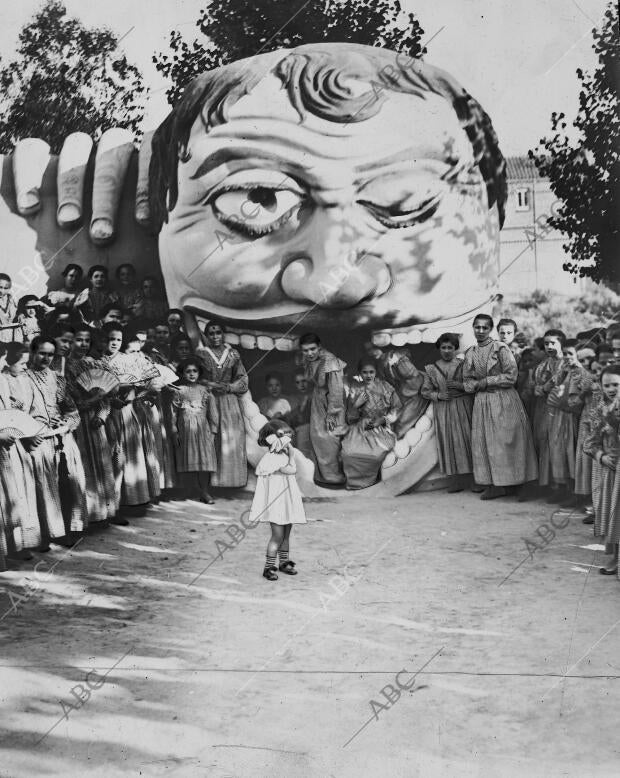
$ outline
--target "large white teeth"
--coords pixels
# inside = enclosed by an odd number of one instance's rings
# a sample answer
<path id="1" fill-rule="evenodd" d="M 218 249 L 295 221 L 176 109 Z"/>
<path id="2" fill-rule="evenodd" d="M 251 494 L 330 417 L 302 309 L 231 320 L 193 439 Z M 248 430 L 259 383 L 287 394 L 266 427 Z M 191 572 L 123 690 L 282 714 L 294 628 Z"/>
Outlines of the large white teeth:
<path id="1" fill-rule="evenodd" d="M 424 434 L 432 428 L 431 407 L 426 412 L 406 434 L 403 439 L 396 442 L 393 450 L 388 453 L 382 465 L 383 470 L 391 468 L 400 460 L 406 458 L 409 454 L 420 442 Z"/>
<path id="2" fill-rule="evenodd" d="M 465 328 L 469 327 L 476 313 L 485 313 L 492 314 L 492 307 L 498 296 L 494 295 L 477 309 L 465 314 L 447 319 L 427 325 L 420 325 L 411 329 L 399 328 L 377 331 L 372 334 L 372 342 L 375 346 L 384 348 L 390 345 L 401 347 L 409 344 L 416 345 L 422 343 L 433 344 L 442 332 L 452 332 L 462 335 Z"/>
<path id="3" fill-rule="evenodd" d="M 288 338 L 277 338 L 275 341 L 275 346 L 276 350 L 281 351 L 292 351 L 296 350 L 297 346 L 296 342 L 292 339 Z"/>
<path id="4" fill-rule="evenodd" d="M 390 334 L 386 332 L 377 332 L 372 337 L 372 341 L 375 346 L 380 347 L 385 347 L 390 345 L 392 339 Z"/>
<path id="5" fill-rule="evenodd" d="M 425 330 L 422 337 L 424 343 L 434 343 L 444 329 L 439 330 L 435 329 L 429 329 Z"/>
<path id="6" fill-rule="evenodd" d="M 411 447 L 405 438 L 404 438 L 397 441 L 394 447 L 393 451 L 398 459 L 404 459 L 409 453 Z"/>
<path id="7" fill-rule="evenodd" d="M 285 352 L 296 351 L 299 347 L 299 338 L 285 335 L 277 338 L 272 334 L 261 331 L 227 327 L 224 337 L 225 342 L 232 346 L 239 346 L 243 348 L 252 350 L 257 348 L 264 351 L 272 351 L 274 348 L 279 351 Z M 199 328 L 203 330 L 207 320 L 200 317 L 196 317 Z"/>
<path id="8" fill-rule="evenodd" d="M 241 334 L 240 339 L 240 344 L 242 348 L 249 349 L 254 349 L 257 345 L 257 341 L 254 335 L 245 334 Z"/>
<path id="9" fill-rule="evenodd" d="M 225 341 L 233 346 L 240 346 L 245 349 L 258 349 L 264 351 L 271 351 L 275 349 L 284 352 L 290 352 L 298 349 L 298 339 L 290 337 L 283 337 L 275 338 L 271 335 L 259 332 L 245 332 L 238 330 L 227 329 L 225 336 Z"/>

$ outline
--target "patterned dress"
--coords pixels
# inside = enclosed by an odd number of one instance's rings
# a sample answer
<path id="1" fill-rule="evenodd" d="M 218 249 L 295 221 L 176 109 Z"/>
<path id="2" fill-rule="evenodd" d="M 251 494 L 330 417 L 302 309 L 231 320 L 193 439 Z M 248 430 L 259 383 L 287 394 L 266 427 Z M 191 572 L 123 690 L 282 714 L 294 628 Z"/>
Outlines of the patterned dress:
<path id="1" fill-rule="evenodd" d="M 124 286 L 120 285 L 116 291 L 120 303 L 125 311 L 130 311 L 133 315 L 134 311 L 134 306 L 137 306 L 140 302 L 142 298 L 141 292 L 137 288 L 130 286 Z"/>
<path id="2" fill-rule="evenodd" d="M 172 403 L 173 424 L 178 433 L 180 445 L 177 450 L 177 472 L 215 472 L 217 468 L 217 461 L 214 443 L 214 438 L 219 429 L 218 406 L 212 393 L 204 386 L 199 384 L 193 385 L 186 384 L 181 386 Z"/>
<path id="3" fill-rule="evenodd" d="M 534 396 L 535 394 L 533 425 L 534 437 L 538 459 L 539 485 L 548 486 L 552 480 L 551 457 L 551 443 L 549 433 L 551 418 L 551 410 L 547 402 L 548 395 L 555 386 L 556 376 L 561 367 L 563 361 L 561 357 L 548 357 L 537 366 L 534 372 Z"/>
<path id="4" fill-rule="evenodd" d="M 137 391 L 132 388 L 124 393 L 121 399 L 125 402 L 120 408 L 115 406 L 115 399 L 112 400 L 112 409 L 106 427 L 108 438 L 112 447 L 115 478 L 115 503 L 131 506 L 141 505 L 149 502 L 151 498 L 146 458 L 143 443 L 141 423 L 134 406 Z M 112 356 L 106 356 L 101 359 L 101 364 L 111 370 L 119 377 L 129 373 L 134 375 L 136 370 L 136 361 L 133 355 L 119 354 Z"/>
<path id="5" fill-rule="evenodd" d="M 584 447 L 585 442 L 591 431 L 592 414 L 601 397 L 600 388 L 594 378 L 589 372 L 585 371 L 581 378 L 579 385 L 579 393 L 583 406 L 579 423 L 576 454 L 575 471 L 575 494 L 586 496 L 592 494 L 593 468 L 593 459 L 585 454 Z"/>
<path id="6" fill-rule="evenodd" d="M 344 362 L 321 347 L 317 360 L 305 362 L 305 375 L 312 388 L 312 396 L 310 416 L 310 438 L 315 457 L 317 479 L 326 483 L 336 484 L 344 484 L 345 480 L 341 460 L 341 439 L 327 428 L 327 416 L 335 417 L 337 426 L 344 429 L 345 417 L 345 401 L 343 377 L 343 371 L 346 366 Z"/>
<path id="7" fill-rule="evenodd" d="M 398 439 L 402 438 L 408 430 L 412 428 L 427 409 L 429 402 L 421 393 L 424 380 L 424 373 L 418 370 L 413 364 L 407 350 L 390 348 L 383 353 L 379 360 L 379 366 L 380 376 L 395 388 L 401 403 L 401 408 L 393 429 Z"/>
<path id="8" fill-rule="evenodd" d="M 163 444 L 161 432 L 161 419 L 153 397 L 143 397 L 137 396 L 134 402 L 134 411 L 140 423 L 143 448 L 147 467 L 147 479 L 151 501 L 159 498 L 162 490 L 165 486 L 165 478 L 163 466 Z"/>
<path id="9" fill-rule="evenodd" d="M 483 485 L 507 486 L 521 484 L 537 478 L 536 456 L 530 426 L 520 398 L 515 388 L 518 371 L 514 357 L 506 344 L 490 340 L 485 343 L 472 346 L 466 351 L 463 368 L 464 387 L 466 391 L 475 395 L 472 417 L 472 450 L 474 478 L 477 483 Z"/>
<path id="10" fill-rule="evenodd" d="M 24 449 L 19 440 L 9 446 L 0 446 L 0 556 L 7 553 L 14 553 L 25 548 L 31 548 L 40 544 L 41 537 L 37 513 L 34 476 L 31 458 Z M 0 409 L 9 410 L 16 407 L 21 409 L 21 402 L 13 396 L 12 382 L 6 372 L 0 375 Z"/>
<path id="11" fill-rule="evenodd" d="M 175 488 L 177 480 L 176 476 L 175 455 L 172 438 L 171 404 L 174 398 L 175 390 L 166 386 L 162 386 L 157 378 L 149 382 L 149 387 L 157 391 L 149 410 L 151 424 L 154 432 L 156 449 L 160 465 L 160 482 L 161 490 Z M 149 363 L 176 369 L 172 362 L 158 349 L 153 347 L 145 357 Z"/>
<path id="12" fill-rule="evenodd" d="M 0 298 L 0 342 L 12 342 L 15 340 L 21 341 L 21 332 L 18 328 L 8 327 L 6 326 L 13 324 L 17 313 L 17 304 L 12 294 L 8 294 Z"/>
<path id="13" fill-rule="evenodd" d="M 376 377 L 371 383 L 355 389 L 347 400 L 346 419 L 351 426 L 342 442 L 342 459 L 347 488 L 352 489 L 361 489 L 372 485 L 378 480 L 380 468 L 385 458 L 396 442 L 396 437 L 390 426 L 390 420 L 395 419 L 401 408 L 400 399 L 393 386 Z M 373 424 L 372 428 L 365 427 L 369 422 Z"/>
<path id="14" fill-rule="evenodd" d="M 473 473 L 473 465 L 471 443 L 471 429 L 472 425 L 473 397 L 465 392 L 463 381 L 463 362 L 459 359 L 454 359 L 449 362 L 440 359 L 436 363 L 426 366 L 426 373 L 422 390 L 422 396 L 433 403 L 435 426 L 435 435 L 439 465 L 442 472 L 448 475 L 459 475 Z M 447 390 L 447 380 L 457 383 L 459 388 Z M 438 400 L 439 392 L 449 395 L 449 400 Z"/>
<path id="15" fill-rule="evenodd" d="M 119 500 L 116 492 L 112 450 L 106 432 L 106 425 L 111 412 L 109 398 L 104 398 L 94 405 L 87 402 L 88 397 L 86 392 L 74 379 L 85 368 L 98 366 L 97 361 L 90 357 L 78 358 L 72 357 L 67 360 L 66 369 L 68 388 L 80 413 L 81 423 L 75 433 L 77 443 L 80 450 L 86 478 L 86 509 L 89 524 L 106 520 L 113 517 L 119 509 Z"/>
<path id="16" fill-rule="evenodd" d="M 593 458 L 599 467 L 598 478 L 593 477 L 593 500 L 595 516 L 594 535 L 605 539 L 607 545 L 619 542 L 620 518 L 616 512 L 612 514 L 612 505 L 614 501 L 614 489 L 616 478 L 616 469 L 620 448 L 618 436 L 619 420 L 618 412 L 613 410 L 612 405 L 606 398 L 602 397 L 591 414 L 591 430 L 584 443 L 584 453 Z M 608 455 L 612 462 L 612 468 L 601 462 L 603 455 Z"/>
<path id="17" fill-rule="evenodd" d="M 200 358 L 205 368 L 205 380 L 211 382 L 222 382 L 228 386 L 228 394 L 214 394 L 218 411 L 218 428 L 215 441 L 218 467 L 212 479 L 212 485 L 222 487 L 242 487 L 247 483 L 247 463 L 244 419 L 239 398 L 248 391 L 248 378 L 239 353 L 227 344 L 219 354 L 208 347 L 198 347 L 196 354 Z"/>
<path id="18" fill-rule="evenodd" d="M 580 388 L 588 372 L 581 366 L 568 366 L 563 363 L 552 379 L 554 387 L 547 396 L 547 402 L 549 417 L 549 451 L 552 476 L 556 484 L 567 484 L 571 478 L 575 480 L 577 439 L 580 415 L 583 407 Z"/>
<path id="19" fill-rule="evenodd" d="M 65 434 L 44 439 L 31 453 L 34 466 L 38 511 L 43 536 L 49 538 L 62 537 L 70 531 L 78 532 L 83 530 L 86 517 L 86 505 L 85 501 L 86 481 L 79 449 L 73 435 L 80 423 L 79 413 L 67 389 L 66 380 L 47 367 L 39 370 L 29 369 L 25 372 L 33 388 L 31 407 L 24 409 L 49 429 L 66 424 L 69 431 Z"/>

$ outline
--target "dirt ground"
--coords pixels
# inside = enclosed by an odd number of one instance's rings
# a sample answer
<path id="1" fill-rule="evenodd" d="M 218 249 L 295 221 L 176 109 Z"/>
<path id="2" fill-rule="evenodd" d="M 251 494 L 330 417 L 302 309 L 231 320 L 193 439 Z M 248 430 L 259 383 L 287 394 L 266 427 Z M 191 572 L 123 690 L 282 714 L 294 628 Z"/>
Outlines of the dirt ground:
<path id="1" fill-rule="evenodd" d="M 431 492 L 385 500 L 360 496 L 306 502 L 309 524 L 292 531 L 292 555 L 300 574 L 270 583 L 261 577 L 267 528 L 250 529 L 235 546 L 227 532 L 249 506 L 250 494 L 221 499 L 211 507 L 190 500 L 159 504 L 130 525 L 89 534 L 72 553 L 60 547 L 0 577 L 1 698 L 0 775 L 4 778 L 170 776 L 177 778 L 384 777 L 618 776 L 620 769 L 620 582 L 597 574 L 604 553 L 578 515 L 568 516 L 540 503 L 521 504 L 505 499 L 482 504 L 474 495 Z"/>

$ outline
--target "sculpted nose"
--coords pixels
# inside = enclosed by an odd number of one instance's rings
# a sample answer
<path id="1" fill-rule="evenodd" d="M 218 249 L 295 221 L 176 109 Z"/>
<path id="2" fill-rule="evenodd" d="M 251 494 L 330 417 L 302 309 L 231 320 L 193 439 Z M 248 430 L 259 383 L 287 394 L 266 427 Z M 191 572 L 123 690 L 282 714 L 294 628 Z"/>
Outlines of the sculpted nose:
<path id="1" fill-rule="evenodd" d="M 296 258 L 287 265 L 282 275 L 281 286 L 287 296 L 299 302 L 309 302 L 325 308 L 350 308 L 369 298 L 383 294 L 391 284 L 389 268 L 378 256 L 367 254 L 355 259 L 345 253 L 340 260 L 330 261 L 324 257 L 317 258 L 316 254 Z"/>
<path id="2" fill-rule="evenodd" d="M 343 203 L 338 205 L 319 208 L 301 238 L 303 242 L 290 254 L 281 278 L 281 286 L 286 295 L 297 302 L 310 303 L 326 308 L 350 308 L 371 297 L 383 294 L 391 284 L 390 270 L 381 258 L 364 247 L 371 247 L 376 240 L 376 234 L 367 234 L 367 229 L 356 217 L 355 209 Z"/>

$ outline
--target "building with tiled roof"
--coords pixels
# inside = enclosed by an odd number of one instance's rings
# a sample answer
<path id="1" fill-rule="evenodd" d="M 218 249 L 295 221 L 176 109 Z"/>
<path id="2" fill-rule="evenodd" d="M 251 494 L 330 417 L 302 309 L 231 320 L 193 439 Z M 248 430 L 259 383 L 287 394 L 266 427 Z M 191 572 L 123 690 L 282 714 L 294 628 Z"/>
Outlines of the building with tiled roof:
<path id="1" fill-rule="evenodd" d="M 499 283 L 501 292 L 508 298 L 527 296 L 536 289 L 551 290 L 561 294 L 574 294 L 579 291 L 579 283 L 575 287 L 575 278 L 563 270 L 563 264 L 568 261 L 562 245 L 565 239 L 562 234 L 548 226 L 547 220 L 557 206 L 557 200 L 551 190 L 549 179 L 540 175 L 533 161 L 526 156 L 506 157 L 508 192 L 505 223 L 500 235 Z"/>
<path id="2" fill-rule="evenodd" d="M 507 177 L 509 181 L 514 181 L 538 179 L 541 177 L 533 161 L 525 156 L 520 156 L 516 157 L 506 157 Z"/>

